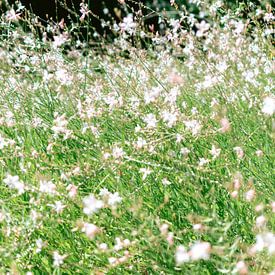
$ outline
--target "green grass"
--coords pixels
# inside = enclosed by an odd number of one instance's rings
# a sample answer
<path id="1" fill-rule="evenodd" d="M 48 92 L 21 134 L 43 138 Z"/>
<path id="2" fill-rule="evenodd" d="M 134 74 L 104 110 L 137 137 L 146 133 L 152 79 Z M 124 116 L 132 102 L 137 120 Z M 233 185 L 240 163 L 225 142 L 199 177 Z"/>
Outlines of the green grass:
<path id="1" fill-rule="evenodd" d="M 243 260 L 251 274 L 269 274 L 274 266 L 274 256 L 265 251 L 251 254 L 251 249 L 255 243 L 257 234 L 274 231 L 274 180 L 274 115 L 265 115 L 262 111 L 263 99 L 271 96 L 273 74 L 263 71 L 271 65 L 271 45 L 263 38 L 253 42 L 245 35 L 240 46 L 236 47 L 236 37 L 229 31 L 219 30 L 215 32 L 207 51 L 215 54 L 215 59 L 210 59 L 199 50 L 199 43 L 194 37 L 195 47 L 183 62 L 166 51 L 152 54 L 130 48 L 133 58 L 113 58 L 91 55 L 70 59 L 58 49 L 43 45 L 48 51 L 38 51 L 15 39 L 16 48 L 8 52 L 4 42 L 0 52 L 0 267 L 0 273 L 23 274 L 30 270 L 33 274 L 211 274 L 232 273 L 237 263 Z M 107 206 L 90 216 L 83 214 L 83 199 L 93 193 L 98 200 L 101 188 L 106 188 L 113 193 L 118 192 L 123 201 L 112 208 Z M 175 262 L 176 247 L 183 244 L 187 249 L 199 240 L 211 244 L 210 258 L 206 260 L 190 261 L 181 265 Z M 18 177 L 26 185 L 23 195 L 3 182 L 8 174 Z M 71 130 L 67 139 L 63 133 L 55 135 L 53 129 L 55 118 L 64 114 L 68 123 L 61 132 Z M 56 186 L 56 195 L 44 194 L 39 190 L 40 180 L 51 180 Z M 83 221 L 94 224 L 101 229 L 92 240 L 83 231 Z M 164 110 L 177 113 L 177 121 L 170 128 L 161 117 Z M 186 128 L 185 121 L 198 120 L 202 127 L 196 135 Z M 160 226 L 165 223 L 169 225 L 169 231 L 174 233 L 173 245 L 168 243 L 165 234 L 161 234 Z M 158 121 L 156 128 L 148 128 L 143 118 L 152 112 Z M 152 91 L 155 87 L 159 87 L 160 92 L 151 103 L 145 104 L 144 94 Z M 238 196 L 233 199 L 234 179 L 239 172 L 242 178 Z M 117 237 L 130 240 L 130 245 L 119 250 L 114 249 Z M 67 256 L 59 267 L 54 266 L 53 251 Z M 71 80 L 60 83 L 55 72 L 64 69 Z M 109 261 L 110 257 L 121 258 L 126 253 L 130 254 L 123 263 L 112 265 Z M 212 80 L 218 76 L 219 80 L 208 87 L 199 88 L 207 76 Z M 215 65 L 225 60 L 229 68 L 222 73 L 215 70 Z M 79 189 L 75 197 L 69 197 L 67 188 L 71 183 Z M 231 128 L 225 132 L 220 131 L 222 118 L 227 118 Z M 257 83 L 245 79 L 244 73 L 255 70 L 259 70 L 253 78 Z M 116 146 L 123 149 L 124 156 L 116 158 L 111 155 Z M 51 205 L 60 200 L 65 208 L 58 214 Z M 213 144 L 222 151 L 215 160 L 210 153 Z M 245 193 L 252 188 L 256 192 L 252 201 L 245 200 Z M 259 215 L 265 215 L 266 223 L 259 227 L 254 223 Z M 135 145 L 139 137 L 147 141 L 146 147 L 138 149 Z M 243 158 L 237 157 L 234 147 L 241 147 L 244 152 Z M 172 88 L 179 89 L 175 101 L 170 102 Z M 38 238 L 45 242 L 40 253 L 36 252 Z M 252 44 L 259 46 L 260 51 L 256 54 L 248 47 Z M 171 81 L 171 72 L 181 78 L 178 83 Z M 108 245 L 107 251 L 100 251 L 99 246 L 102 242 Z M 188 148 L 191 152 L 185 157 L 181 152 L 181 148 Z M 150 169 L 150 175 L 143 177 L 142 168 Z M 209 160 L 207 164 L 199 166 L 200 157 Z M 42 78 L 46 71 L 53 76 L 48 80 Z M 223 34 L 228 40 L 224 45 L 219 39 Z M 201 224 L 202 230 L 193 230 L 194 224 Z M 256 155 L 256 150 L 263 150 L 261 158 Z M 254 207 L 262 205 L 263 209 L 257 212 Z M 166 179 L 172 184 L 164 185 L 162 179 Z M 140 103 L 135 107 L 132 98 Z M 96 128 L 83 130 L 88 125 Z M 22 58 L 22 53 L 27 54 L 26 60 Z M 1 138 L 5 140 L 1 149 Z"/>

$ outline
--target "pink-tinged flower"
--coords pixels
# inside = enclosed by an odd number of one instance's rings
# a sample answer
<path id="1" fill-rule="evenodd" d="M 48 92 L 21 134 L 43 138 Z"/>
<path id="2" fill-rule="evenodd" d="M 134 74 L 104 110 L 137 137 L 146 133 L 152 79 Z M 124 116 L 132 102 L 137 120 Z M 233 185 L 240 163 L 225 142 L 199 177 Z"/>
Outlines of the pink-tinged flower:
<path id="1" fill-rule="evenodd" d="M 88 238 L 93 239 L 100 230 L 96 225 L 89 223 L 84 223 L 82 228 L 82 232 L 84 232 L 87 236 Z"/>
<path id="2" fill-rule="evenodd" d="M 247 266 L 244 261 L 239 261 L 236 265 L 235 270 L 234 268 L 234 273 L 237 273 L 241 275 L 245 275 L 248 274 L 248 270 Z"/>
<path id="3" fill-rule="evenodd" d="M 236 147 L 234 147 L 233 150 L 234 150 L 236 154 L 238 159 L 242 159 L 244 156 L 244 152 L 242 148 L 238 146 Z"/>
<path id="4" fill-rule="evenodd" d="M 252 190 L 248 190 L 245 194 L 245 197 L 246 201 L 250 202 L 255 198 L 255 194 L 256 194 L 255 190 L 251 189 Z"/>
<path id="5" fill-rule="evenodd" d="M 266 223 L 266 219 L 262 214 L 260 217 L 259 215 L 256 219 L 256 225 L 258 228 L 263 227 Z"/>
<path id="6" fill-rule="evenodd" d="M 65 189 L 70 193 L 68 193 L 70 198 L 74 198 L 77 194 L 77 191 L 78 189 L 75 185 L 71 184 Z"/>
<path id="7" fill-rule="evenodd" d="M 183 264 L 190 261 L 190 256 L 186 249 L 183 245 L 181 245 L 177 247 L 175 255 L 176 264 L 178 265 L 182 265 Z"/>
<path id="8" fill-rule="evenodd" d="M 9 21 L 18 21 L 20 18 L 21 13 L 16 13 L 14 9 L 9 10 L 6 14 L 6 19 Z"/>
<path id="9" fill-rule="evenodd" d="M 223 133 L 230 131 L 230 123 L 228 119 L 227 118 L 223 118 L 220 120 L 220 124 L 221 128 L 218 130 L 221 131 Z"/>

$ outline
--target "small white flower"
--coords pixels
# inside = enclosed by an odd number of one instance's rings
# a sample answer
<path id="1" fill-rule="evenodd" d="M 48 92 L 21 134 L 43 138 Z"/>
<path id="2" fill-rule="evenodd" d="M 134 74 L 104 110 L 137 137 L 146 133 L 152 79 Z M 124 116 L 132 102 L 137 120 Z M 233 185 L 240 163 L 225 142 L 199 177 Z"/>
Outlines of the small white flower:
<path id="1" fill-rule="evenodd" d="M 19 194 L 20 195 L 24 193 L 25 191 L 25 184 L 18 179 L 20 178 L 16 175 L 17 176 L 12 176 L 8 174 L 4 180 L 3 181 L 9 188 L 13 189 L 17 189 L 17 190 Z"/>
<path id="2" fill-rule="evenodd" d="M 151 175 L 152 171 L 148 168 L 141 168 L 140 171 L 143 175 L 142 178 L 142 180 L 145 180 L 150 173 Z"/>
<path id="3" fill-rule="evenodd" d="M 41 180 L 40 182 L 40 186 L 39 191 L 43 193 L 46 193 L 52 195 L 56 194 L 56 185 L 50 181 Z"/>
<path id="4" fill-rule="evenodd" d="M 148 128 L 156 128 L 157 124 L 157 120 L 154 114 L 151 113 L 151 114 L 146 115 L 143 120 L 144 120 L 144 121 L 147 125 Z"/>
<path id="5" fill-rule="evenodd" d="M 96 199 L 93 194 L 92 194 L 87 197 L 84 198 L 83 201 L 84 206 L 83 211 L 86 215 L 91 215 L 95 213 L 104 206 L 104 205 L 103 201 Z"/>
<path id="6" fill-rule="evenodd" d="M 213 159 L 215 159 L 220 155 L 221 149 L 216 147 L 214 146 L 216 145 L 212 145 L 212 147 L 210 151 L 211 155 L 212 155 Z"/>
<path id="7" fill-rule="evenodd" d="M 112 194 L 111 192 L 109 195 L 108 202 L 109 206 L 114 207 L 122 201 L 122 198 L 120 197 L 118 192 L 116 192 Z"/>
<path id="8" fill-rule="evenodd" d="M 190 256 L 192 260 L 198 260 L 202 259 L 206 260 L 209 259 L 210 255 L 211 246 L 210 245 L 208 242 L 197 242 L 191 246 L 190 252 Z"/>
<path id="9" fill-rule="evenodd" d="M 188 252 L 187 252 L 185 247 L 182 245 L 181 245 L 177 247 L 175 257 L 176 263 L 177 265 L 181 265 L 186 262 L 190 261 L 190 257 Z"/>
<path id="10" fill-rule="evenodd" d="M 262 112 L 265 114 L 270 116 L 274 114 L 275 112 L 275 97 L 273 97 L 269 96 L 271 97 L 266 97 L 263 102 Z"/>
<path id="11" fill-rule="evenodd" d="M 87 236 L 88 238 L 93 239 L 98 232 L 99 232 L 99 228 L 95 225 L 90 223 L 84 223 L 82 228 L 82 232 L 84 232 Z"/>
<path id="12" fill-rule="evenodd" d="M 54 251 L 53 253 L 53 257 L 54 263 L 52 264 L 56 267 L 57 267 L 61 266 L 64 262 L 64 259 L 68 256 L 64 255 L 60 255 L 57 251 Z"/>

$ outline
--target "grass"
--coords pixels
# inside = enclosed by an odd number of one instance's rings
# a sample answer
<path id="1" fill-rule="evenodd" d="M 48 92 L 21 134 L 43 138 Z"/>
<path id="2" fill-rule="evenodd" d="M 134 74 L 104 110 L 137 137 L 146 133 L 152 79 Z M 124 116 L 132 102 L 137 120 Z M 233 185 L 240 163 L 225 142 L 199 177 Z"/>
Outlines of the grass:
<path id="1" fill-rule="evenodd" d="M 119 274 L 271 274 L 274 264 L 274 234 L 261 249 L 258 239 L 274 229 L 274 114 L 273 80 L 271 54 L 272 47 L 269 40 L 257 33 L 257 40 L 230 30 L 217 28 L 207 34 L 206 41 L 189 34 L 184 43 L 195 47 L 185 47 L 184 61 L 167 51 L 138 50 L 127 44 L 132 57 L 127 59 L 119 56 L 83 55 L 78 51 L 75 57 L 62 53 L 62 49 L 53 47 L 51 42 L 40 42 L 29 36 L 30 42 L 15 37 L 13 33 L 3 41 L 0 53 L 0 263 L 0 273 L 22 274 Z M 95 200 L 85 204 L 85 199 L 92 194 L 103 204 L 95 212 Z M 263 109 L 265 98 L 273 100 L 270 114 Z M 181 244 L 189 251 L 187 263 L 182 261 Z M 12 38 L 16 47 L 7 50 Z M 8 182 L 8 175 L 20 177 Z M 96 225 L 96 229 L 89 231 L 88 224 Z M 112 46 L 106 46 L 110 52 L 117 50 Z M 105 187 L 112 193 L 103 195 Z M 199 251 L 195 251 L 194 244 L 199 244 Z M 89 209 L 90 215 L 85 214 L 85 207 Z M 202 248 L 205 243 L 209 245 L 208 249 Z M 202 43 L 206 49 L 202 52 Z"/>

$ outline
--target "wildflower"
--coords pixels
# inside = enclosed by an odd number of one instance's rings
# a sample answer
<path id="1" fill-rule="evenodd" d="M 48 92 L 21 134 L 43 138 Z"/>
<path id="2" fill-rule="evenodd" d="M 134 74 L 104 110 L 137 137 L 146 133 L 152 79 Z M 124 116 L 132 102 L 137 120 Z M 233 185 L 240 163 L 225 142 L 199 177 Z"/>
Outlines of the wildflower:
<path id="1" fill-rule="evenodd" d="M 140 149 L 144 147 L 144 145 L 145 147 L 147 143 L 146 140 L 142 139 L 144 138 L 138 137 L 138 139 L 135 144 L 135 147 L 138 149 Z"/>
<path id="2" fill-rule="evenodd" d="M 215 159 L 220 155 L 221 149 L 220 148 L 216 148 L 215 145 L 212 145 L 212 150 L 211 148 L 210 152 L 212 156 L 214 160 Z"/>
<path id="3" fill-rule="evenodd" d="M 118 192 L 112 193 L 114 194 L 110 193 L 108 199 L 108 204 L 110 207 L 114 207 L 122 201 L 122 198 L 120 197 Z"/>
<path id="4" fill-rule="evenodd" d="M 80 11 L 81 15 L 80 20 L 82 22 L 86 19 L 84 18 L 88 16 L 90 12 L 87 4 L 81 3 L 80 4 Z"/>
<path id="5" fill-rule="evenodd" d="M 151 175 L 152 171 L 148 168 L 140 168 L 140 172 L 143 174 L 142 179 L 143 180 L 145 180 L 150 173 Z"/>
<path id="6" fill-rule="evenodd" d="M 55 114 L 54 125 L 51 129 L 53 130 L 56 135 L 62 134 L 66 133 L 67 129 L 68 122 L 66 118 L 65 119 L 65 114 L 61 115 L 62 116 L 57 116 L 59 115 Z"/>
<path id="7" fill-rule="evenodd" d="M 275 112 L 275 98 L 270 96 L 271 97 L 266 97 L 263 102 L 262 112 L 266 115 L 272 116 Z"/>
<path id="8" fill-rule="evenodd" d="M 200 158 L 199 161 L 198 165 L 199 167 L 203 167 L 205 165 L 209 163 L 209 160 L 204 158 Z"/>
<path id="9" fill-rule="evenodd" d="M 238 191 L 237 190 L 233 190 L 235 191 L 231 192 L 231 196 L 234 198 L 236 198 L 238 195 Z"/>
<path id="10" fill-rule="evenodd" d="M 169 245 L 173 245 L 174 243 L 174 233 L 173 232 L 169 232 L 166 238 L 167 241 Z"/>
<path id="11" fill-rule="evenodd" d="M 222 118 L 220 121 L 221 128 L 218 130 L 221 131 L 223 133 L 228 132 L 230 129 L 230 123 L 228 119 L 226 118 Z"/>
<path id="12" fill-rule="evenodd" d="M 84 206 L 83 211 L 86 215 L 91 215 L 95 213 L 104 206 L 103 201 L 99 200 L 96 199 L 93 194 L 92 194 L 87 197 L 84 198 L 83 201 Z"/>
<path id="13" fill-rule="evenodd" d="M 78 188 L 74 185 L 73 184 L 69 184 L 69 186 L 65 189 L 70 192 L 68 194 L 70 198 L 74 198 L 77 194 L 77 190 Z"/>
<path id="14" fill-rule="evenodd" d="M 52 264 L 56 267 L 57 267 L 61 266 L 64 262 L 64 259 L 68 256 L 64 255 L 60 255 L 57 251 L 54 251 L 53 253 L 53 257 L 54 263 Z"/>
<path id="15" fill-rule="evenodd" d="M 89 239 L 93 239 L 98 232 L 100 231 L 98 227 L 96 225 L 89 223 L 84 223 L 82 228 L 82 232 L 84 232 L 87 236 Z"/>
<path id="16" fill-rule="evenodd" d="M 102 251 L 104 252 L 108 250 L 108 245 L 106 243 L 103 243 L 99 244 L 98 248 Z"/>
<path id="17" fill-rule="evenodd" d="M 10 9 L 12 10 L 7 11 L 6 15 L 6 19 L 9 21 L 18 21 L 20 18 L 21 13 L 16 13 L 14 9 Z"/>
<path id="18" fill-rule="evenodd" d="M 260 204 L 255 207 L 255 211 L 258 212 L 262 211 L 264 209 L 264 205 L 262 204 Z"/>
<path id="19" fill-rule="evenodd" d="M 196 23 L 195 25 L 198 30 L 197 29 L 196 36 L 199 37 L 203 37 L 209 29 L 210 28 L 210 24 L 205 22 L 204 20 L 199 23 Z"/>
<path id="20" fill-rule="evenodd" d="M 261 227 L 265 225 L 266 221 L 266 219 L 262 214 L 260 217 L 259 215 L 256 219 L 256 225 L 257 227 Z"/>
<path id="21" fill-rule="evenodd" d="M 210 255 L 211 246 L 210 245 L 208 242 L 197 242 L 191 246 L 190 253 L 190 258 L 193 260 L 198 260 L 202 259 L 206 260 L 209 259 Z"/>
<path id="22" fill-rule="evenodd" d="M 256 238 L 256 244 L 252 247 L 251 252 L 253 253 L 258 252 L 262 252 L 266 248 L 269 254 L 274 254 L 275 252 L 275 236 L 273 233 L 269 232 L 266 233 L 262 233 L 257 235 Z"/>
<path id="23" fill-rule="evenodd" d="M 202 228 L 202 224 L 195 224 L 194 223 L 193 228 L 195 231 L 200 231 Z"/>
<path id="24" fill-rule="evenodd" d="M 159 229 L 160 229 L 161 234 L 162 236 L 166 236 L 168 232 L 169 225 L 167 224 L 162 224 Z"/>
<path id="25" fill-rule="evenodd" d="M 36 253 L 40 253 L 42 249 L 46 244 L 41 240 L 43 239 L 37 239 L 36 241 L 36 245 L 37 247 L 35 251 Z"/>
<path id="26" fill-rule="evenodd" d="M 182 148 L 180 151 L 180 152 L 185 158 L 190 152 L 190 150 L 189 149 L 185 147 L 186 148 Z"/>
<path id="27" fill-rule="evenodd" d="M 248 274 L 248 270 L 247 266 L 244 261 L 239 261 L 236 265 L 235 270 L 234 268 L 234 273 L 238 272 L 240 275 L 244 275 Z"/>
<path id="28" fill-rule="evenodd" d="M 127 17 L 125 17 L 123 18 L 123 22 L 119 24 L 120 28 L 122 32 L 126 32 L 130 34 L 131 35 L 132 35 L 136 32 L 135 31 L 137 25 L 134 21 L 133 18 L 133 14 L 128 14 Z"/>
<path id="29" fill-rule="evenodd" d="M 57 201 L 53 204 L 49 204 L 49 206 L 53 207 L 53 208 L 57 213 L 58 214 L 62 213 L 62 212 L 66 206 L 64 205 L 63 204 L 61 201 Z"/>
<path id="30" fill-rule="evenodd" d="M 62 33 L 62 34 L 52 37 L 54 38 L 53 45 L 54 48 L 57 48 L 61 46 L 68 41 L 68 35 L 66 33 Z"/>
<path id="31" fill-rule="evenodd" d="M 165 179 L 162 179 L 162 183 L 164 186 L 171 185 L 171 183 L 168 179 L 167 181 L 167 178 L 163 178 Z"/>
<path id="32" fill-rule="evenodd" d="M 251 189 L 252 190 L 249 190 L 245 193 L 245 197 L 246 201 L 250 202 L 254 199 L 255 195 L 255 190 Z"/>
<path id="33" fill-rule="evenodd" d="M 42 180 L 40 182 L 40 186 L 39 191 L 43 193 L 48 193 L 46 194 L 52 195 L 56 194 L 56 186 L 52 181 L 48 181 Z"/>
<path id="34" fill-rule="evenodd" d="M 189 121 L 185 121 L 184 123 L 187 129 L 191 131 L 194 136 L 198 135 L 202 127 L 202 126 L 199 121 L 195 120 L 191 120 Z"/>
<path id="35" fill-rule="evenodd" d="M 147 125 L 148 128 L 156 128 L 157 122 L 155 115 L 151 113 L 151 114 L 146 115 L 143 120 L 144 120 L 144 121 Z"/>
<path id="36" fill-rule="evenodd" d="M 7 144 L 5 139 L 0 135 L 0 150 L 2 150 Z"/>
<path id="37" fill-rule="evenodd" d="M 190 257 L 187 251 L 186 252 L 186 248 L 182 245 L 181 245 L 177 247 L 175 257 L 176 263 L 177 265 L 181 265 L 186 262 L 190 261 Z"/>
<path id="38" fill-rule="evenodd" d="M 177 114 L 173 112 L 171 112 L 164 110 L 161 115 L 162 115 L 162 120 L 163 118 L 164 122 L 166 122 L 168 127 L 170 128 L 176 123 L 177 119 Z"/>
<path id="39" fill-rule="evenodd" d="M 16 175 L 17 176 L 12 176 L 8 174 L 4 180 L 3 181 L 6 185 L 12 189 L 17 189 L 17 190 L 19 194 L 20 195 L 24 193 L 25 191 L 25 184 L 18 179 L 20 178 Z"/>
<path id="40" fill-rule="evenodd" d="M 257 149 L 256 154 L 258 157 L 262 157 L 263 155 L 263 151 L 262 150 L 258 150 Z"/>
<path id="41" fill-rule="evenodd" d="M 124 153 L 123 149 L 117 146 L 115 146 L 112 151 L 112 154 L 115 159 L 118 159 L 123 157 L 125 153 Z"/>
<path id="42" fill-rule="evenodd" d="M 234 147 L 233 149 L 236 153 L 238 159 L 242 159 L 244 155 L 243 149 L 242 148 L 237 146 L 238 147 Z"/>

